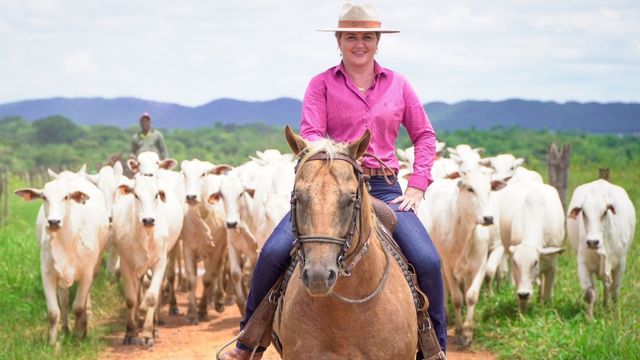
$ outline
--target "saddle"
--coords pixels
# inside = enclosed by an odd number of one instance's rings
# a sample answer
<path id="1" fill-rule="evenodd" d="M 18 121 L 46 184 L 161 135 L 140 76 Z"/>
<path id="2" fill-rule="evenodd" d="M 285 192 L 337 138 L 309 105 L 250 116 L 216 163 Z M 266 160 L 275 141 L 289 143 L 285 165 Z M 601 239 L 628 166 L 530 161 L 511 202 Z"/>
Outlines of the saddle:
<path id="1" fill-rule="evenodd" d="M 379 221 L 388 229 L 391 234 L 394 230 L 397 223 L 397 218 L 394 212 L 387 204 L 380 200 L 372 196 L 369 197 L 369 198 L 373 207 L 374 212 Z"/>

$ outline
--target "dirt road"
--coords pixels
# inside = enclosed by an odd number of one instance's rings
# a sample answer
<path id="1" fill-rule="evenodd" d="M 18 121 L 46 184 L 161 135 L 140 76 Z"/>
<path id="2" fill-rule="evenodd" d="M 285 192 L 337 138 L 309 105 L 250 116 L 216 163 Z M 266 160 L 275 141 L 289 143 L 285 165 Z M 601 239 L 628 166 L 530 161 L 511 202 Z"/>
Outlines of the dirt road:
<path id="1" fill-rule="evenodd" d="M 100 358 L 106 360 L 139 359 L 149 360 L 182 359 L 214 359 L 216 351 L 226 342 L 237 334 L 240 314 L 236 306 L 228 306 L 221 315 L 210 309 L 209 319 L 196 325 L 189 325 L 186 317 L 187 301 L 186 294 L 178 293 L 178 300 L 180 316 L 168 317 L 166 307 L 163 312 L 166 324 L 159 329 L 159 335 L 153 348 L 145 349 L 139 346 L 121 345 L 124 334 L 124 322 L 122 322 L 122 331 L 108 337 L 109 345 Z M 487 353 L 459 352 L 453 349 L 448 352 L 448 358 L 452 360 L 470 360 L 495 359 L 494 355 Z M 270 346 L 263 360 L 275 360 L 280 358 L 276 351 Z"/>

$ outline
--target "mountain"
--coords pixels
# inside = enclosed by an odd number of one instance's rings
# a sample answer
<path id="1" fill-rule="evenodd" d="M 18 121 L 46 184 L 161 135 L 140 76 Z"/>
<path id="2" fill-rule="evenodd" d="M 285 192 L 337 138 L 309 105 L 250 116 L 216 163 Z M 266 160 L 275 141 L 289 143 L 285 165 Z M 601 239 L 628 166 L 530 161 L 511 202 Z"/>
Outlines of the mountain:
<path id="1" fill-rule="evenodd" d="M 169 103 L 164 103 L 134 98 L 51 98 L 0 104 L 0 117 L 19 116 L 31 121 L 53 115 L 63 115 L 78 123 L 87 125 L 100 124 L 122 127 L 136 126 L 141 112 L 149 112 L 152 116 L 155 128 L 179 128 L 190 129 L 211 126 L 217 122 L 228 124 L 243 124 L 259 122 L 280 126 L 286 124 L 299 125 L 301 101 L 290 98 L 283 98 L 267 101 L 245 101 L 230 99 L 218 99 L 197 107 L 190 107 Z M 532 129 L 571 130 L 590 132 L 629 133 L 640 133 L 640 103 L 581 103 L 575 102 L 559 103 L 511 99 L 503 101 L 465 101 L 452 104 L 434 102 L 425 104 L 425 108 L 437 131 L 467 128 L 488 129 L 498 126 L 507 127 L 515 126 Z"/>

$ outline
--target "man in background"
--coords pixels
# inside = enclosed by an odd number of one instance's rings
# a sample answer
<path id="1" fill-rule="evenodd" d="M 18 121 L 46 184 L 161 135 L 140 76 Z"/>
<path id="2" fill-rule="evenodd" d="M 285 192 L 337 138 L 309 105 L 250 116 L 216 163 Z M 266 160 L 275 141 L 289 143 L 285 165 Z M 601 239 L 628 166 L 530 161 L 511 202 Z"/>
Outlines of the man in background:
<path id="1" fill-rule="evenodd" d="M 161 161 L 168 158 L 168 154 L 162 133 L 159 131 L 151 128 L 151 116 L 146 112 L 141 115 L 140 120 L 141 131 L 133 135 L 131 146 L 131 157 L 135 158 L 139 153 L 146 151 L 151 151 L 157 153 Z"/>

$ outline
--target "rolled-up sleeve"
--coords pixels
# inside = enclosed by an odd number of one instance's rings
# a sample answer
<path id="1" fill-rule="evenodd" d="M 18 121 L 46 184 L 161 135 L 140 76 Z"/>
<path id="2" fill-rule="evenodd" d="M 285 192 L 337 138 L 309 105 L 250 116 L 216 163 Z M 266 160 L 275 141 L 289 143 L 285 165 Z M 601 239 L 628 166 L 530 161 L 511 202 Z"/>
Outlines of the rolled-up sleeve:
<path id="1" fill-rule="evenodd" d="M 312 78 L 308 86 L 303 99 L 300 130 L 300 134 L 306 141 L 314 141 L 326 137 L 327 120 L 326 107 L 327 97 L 326 86 L 321 77 L 317 76 Z"/>
<path id="2" fill-rule="evenodd" d="M 435 152 L 436 134 L 421 103 L 416 94 L 409 84 L 406 80 L 403 89 L 405 108 L 403 116 L 403 124 L 415 149 L 415 158 L 413 168 L 413 173 L 408 182 L 408 186 L 416 188 L 425 191 L 433 181 L 431 174 L 431 170 L 435 157 Z"/>

